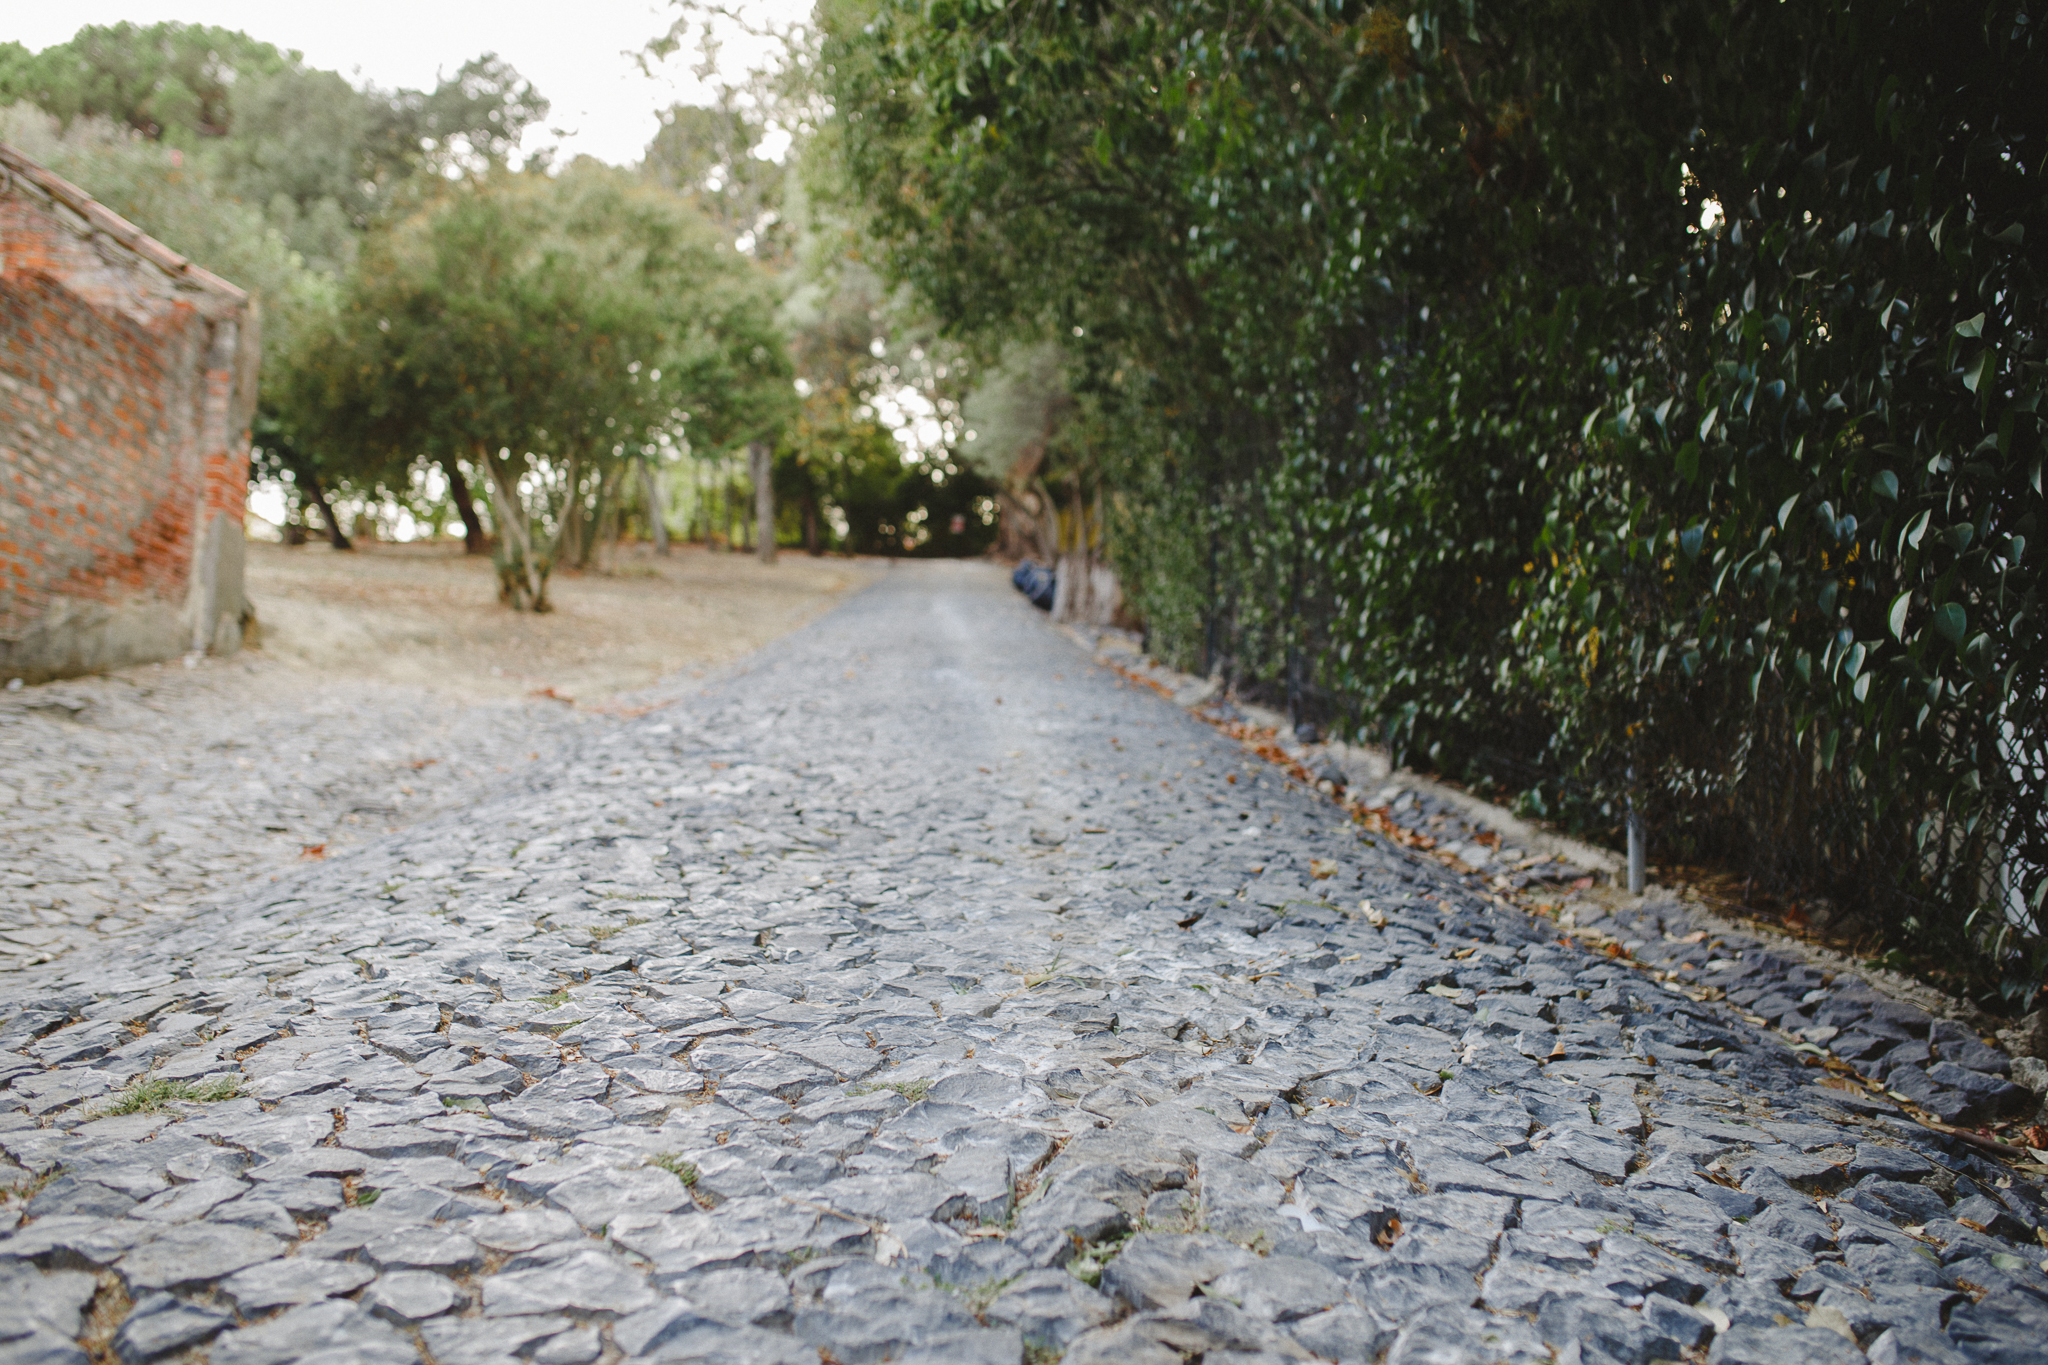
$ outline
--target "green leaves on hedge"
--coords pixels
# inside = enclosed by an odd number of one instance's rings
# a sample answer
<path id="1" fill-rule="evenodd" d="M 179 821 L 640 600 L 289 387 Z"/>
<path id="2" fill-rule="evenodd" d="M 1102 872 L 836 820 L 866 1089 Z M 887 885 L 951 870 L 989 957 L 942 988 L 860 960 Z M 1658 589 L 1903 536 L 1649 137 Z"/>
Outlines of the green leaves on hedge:
<path id="1" fill-rule="evenodd" d="M 1936 631 L 1949 642 L 1961 644 L 1967 626 L 1967 615 L 1963 607 L 1951 601 L 1936 608 L 1932 618 Z"/>

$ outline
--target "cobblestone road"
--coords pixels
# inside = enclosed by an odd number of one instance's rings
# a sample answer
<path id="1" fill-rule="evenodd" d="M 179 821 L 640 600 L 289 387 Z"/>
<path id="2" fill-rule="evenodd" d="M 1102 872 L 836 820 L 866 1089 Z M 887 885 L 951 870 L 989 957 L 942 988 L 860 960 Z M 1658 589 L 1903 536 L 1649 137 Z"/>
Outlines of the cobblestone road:
<path id="1" fill-rule="evenodd" d="M 1967 1149 L 1816 1078 L 1777 1036 L 1683 990 L 1694 975 L 1755 975 L 1663 911 L 1607 925 L 1678 971 L 1670 986 L 1480 899 L 1443 868 L 1376 839 L 1173 705 L 1093 664 L 980 565 L 906 565 L 823 621 L 638 718 L 590 722 L 495 798 L 0 978 L 0 1145 L 11 1159 L 0 1251 L 0 1361 L 404 1362 L 936 1362 L 1623 1361 L 2039 1361 L 2048 1323 L 2038 1191 Z M 2001 1061 L 1846 982 L 1809 981 L 1778 966 L 1786 1007 L 1932 1048 L 1991 1080 Z"/>
<path id="2" fill-rule="evenodd" d="M 176 662 L 0 694 L 0 970 L 55 959 L 79 945 L 153 930 L 153 922 L 203 904 L 245 899 L 250 884 L 294 867 L 312 850 L 327 853 L 475 801 L 478 795 L 556 746 L 590 717 L 544 699 L 466 704 L 418 688 L 357 679 L 332 681 L 247 653 L 187 669 Z"/>

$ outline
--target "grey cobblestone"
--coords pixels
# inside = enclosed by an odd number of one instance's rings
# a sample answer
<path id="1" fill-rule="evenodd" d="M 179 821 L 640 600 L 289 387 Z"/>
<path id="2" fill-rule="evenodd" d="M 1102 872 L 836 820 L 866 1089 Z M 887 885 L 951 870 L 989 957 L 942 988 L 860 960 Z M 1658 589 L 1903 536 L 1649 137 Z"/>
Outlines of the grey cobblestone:
<path id="1" fill-rule="evenodd" d="M 515 777 L 593 718 L 550 701 L 465 705 L 421 689 L 360 681 L 331 683 L 256 654 L 186 668 L 174 662 L 0 695 L 0 934 L 0 970 L 50 961 L 79 946 L 129 934 L 151 934 L 197 905 L 223 905 L 245 899 L 249 885 L 294 870 L 312 850 L 329 853 L 464 805 Z M 211 1016 L 197 1012 L 144 1041 L 143 1068 Z M 117 1021 L 105 1021 L 110 1032 L 53 1043 L 74 1050 L 130 1040 Z"/>
<path id="2" fill-rule="evenodd" d="M 135 1300 L 108 1346 L 136 1360 L 205 1343 L 211 1365 L 332 1362 L 867 1361 L 1431 1361 L 1858 1360 L 2035 1360 L 2048 1319 L 2038 1188 L 1866 1093 L 1827 1088 L 1777 1029 L 1859 1029 L 1905 1070 L 1951 1067 L 2004 1084 L 2003 1056 L 1842 978 L 1826 982 L 1651 903 L 1570 931 L 1500 904 L 1489 881 L 1361 830 L 1318 793 L 1050 633 L 985 565 L 912 565 L 715 683 L 647 695 L 643 715 L 591 720 L 506 789 L 276 877 L 241 868 L 183 909 L 81 935 L 62 956 L 6 974 L 0 1026 L 1 1277 L 0 1360 L 76 1340 L 103 1274 Z"/>

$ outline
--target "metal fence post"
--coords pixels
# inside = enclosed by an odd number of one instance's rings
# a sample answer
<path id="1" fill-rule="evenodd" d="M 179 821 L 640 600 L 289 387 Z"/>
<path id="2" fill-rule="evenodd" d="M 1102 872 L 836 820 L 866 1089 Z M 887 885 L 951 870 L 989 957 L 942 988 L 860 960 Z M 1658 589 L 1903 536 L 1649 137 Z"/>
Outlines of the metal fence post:
<path id="1" fill-rule="evenodd" d="M 1646 826 L 1635 801 L 1634 784 L 1634 768 L 1629 769 L 1629 792 L 1626 821 L 1627 843 L 1627 869 L 1628 889 L 1631 895 L 1642 895 L 1646 882 Z"/>

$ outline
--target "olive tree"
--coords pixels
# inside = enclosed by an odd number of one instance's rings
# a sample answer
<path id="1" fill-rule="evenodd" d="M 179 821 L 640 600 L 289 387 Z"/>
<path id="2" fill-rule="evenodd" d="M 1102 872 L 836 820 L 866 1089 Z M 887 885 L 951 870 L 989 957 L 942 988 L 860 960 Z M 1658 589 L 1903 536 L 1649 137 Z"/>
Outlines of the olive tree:
<path id="1" fill-rule="evenodd" d="M 368 462 L 426 451 L 458 476 L 464 463 L 483 482 L 496 526 L 502 595 L 515 606 L 547 610 L 547 576 L 561 563 L 581 568 L 616 516 L 633 465 L 663 449 L 720 452 L 773 437 L 793 399 L 786 349 L 774 326 L 768 281 L 680 197 L 630 175 L 585 161 L 558 176 L 506 172 L 450 186 L 417 212 L 369 235 L 330 328 L 308 339 L 295 364 L 294 417 L 316 440 Z"/>

